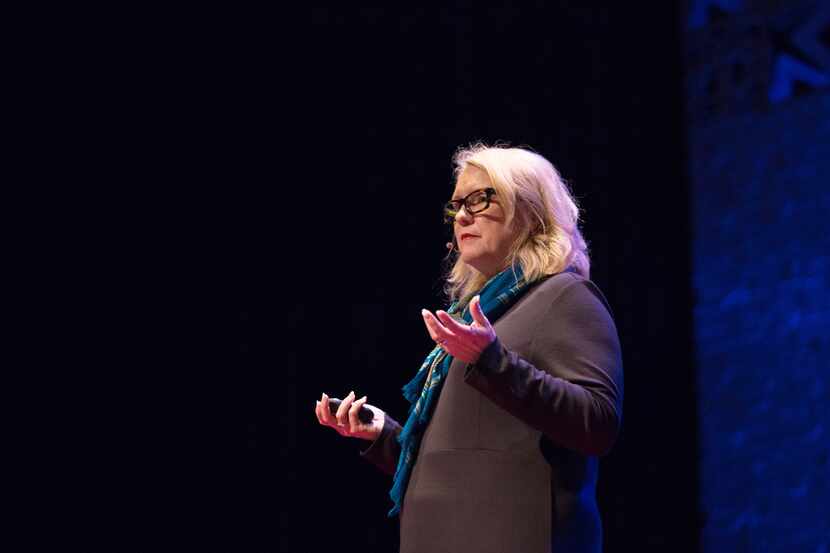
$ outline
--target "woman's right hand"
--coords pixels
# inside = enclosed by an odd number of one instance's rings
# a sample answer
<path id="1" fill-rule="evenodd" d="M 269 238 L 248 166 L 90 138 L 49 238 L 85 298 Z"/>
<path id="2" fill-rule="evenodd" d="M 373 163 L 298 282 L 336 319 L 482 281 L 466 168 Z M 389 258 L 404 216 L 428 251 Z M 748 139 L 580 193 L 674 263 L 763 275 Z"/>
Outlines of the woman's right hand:
<path id="1" fill-rule="evenodd" d="M 373 441 L 380 435 L 385 419 L 384 411 L 366 403 L 366 395 L 355 401 L 355 394 L 352 390 L 342 401 L 335 415 L 330 414 L 329 399 L 327 395 L 323 393 L 320 400 L 316 402 L 316 415 L 320 424 L 334 429 L 343 436 L 363 439 Z M 357 416 L 359 410 L 362 405 L 373 412 L 375 418 L 369 423 L 362 423 Z"/>

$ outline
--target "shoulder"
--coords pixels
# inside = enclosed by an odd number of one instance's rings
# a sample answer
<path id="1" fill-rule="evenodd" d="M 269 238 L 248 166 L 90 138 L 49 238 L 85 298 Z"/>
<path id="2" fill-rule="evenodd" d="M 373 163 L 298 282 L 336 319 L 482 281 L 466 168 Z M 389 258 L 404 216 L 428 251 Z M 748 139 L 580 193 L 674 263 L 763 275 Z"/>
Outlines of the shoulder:
<path id="1" fill-rule="evenodd" d="M 600 289 L 593 281 L 574 272 L 562 272 L 545 278 L 542 282 L 537 285 L 534 291 L 537 298 L 547 304 L 567 305 L 571 307 L 582 307 L 592 309 L 599 309 L 607 312 L 610 317 L 612 313 L 610 304 Z"/>

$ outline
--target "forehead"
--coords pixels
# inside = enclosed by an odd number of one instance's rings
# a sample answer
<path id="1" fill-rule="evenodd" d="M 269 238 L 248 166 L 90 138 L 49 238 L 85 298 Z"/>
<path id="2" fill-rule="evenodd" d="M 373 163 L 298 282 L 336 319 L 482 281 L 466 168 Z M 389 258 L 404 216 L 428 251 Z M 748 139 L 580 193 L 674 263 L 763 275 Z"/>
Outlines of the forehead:
<path id="1" fill-rule="evenodd" d="M 491 182 L 487 173 L 481 168 L 471 165 L 467 165 L 459 175 L 455 186 L 454 197 L 463 196 L 475 190 L 492 186 Z"/>

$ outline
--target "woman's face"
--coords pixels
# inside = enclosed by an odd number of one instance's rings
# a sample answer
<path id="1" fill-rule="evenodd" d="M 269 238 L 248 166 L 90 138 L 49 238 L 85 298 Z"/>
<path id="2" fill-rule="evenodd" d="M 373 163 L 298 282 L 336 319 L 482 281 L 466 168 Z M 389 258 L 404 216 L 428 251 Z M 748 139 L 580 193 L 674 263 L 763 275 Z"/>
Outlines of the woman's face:
<path id="1" fill-rule="evenodd" d="M 458 211 L 454 223 L 454 233 L 460 253 L 460 259 L 487 277 L 492 277 L 507 266 L 507 259 L 511 244 L 514 239 L 513 225 L 507 222 L 502 199 L 497 194 L 492 196 L 489 206 L 483 211 L 473 214 L 469 214 L 465 206 Z M 472 192 L 492 187 L 489 177 L 485 171 L 469 164 L 459 175 L 452 198 L 454 200 L 461 200 Z"/>

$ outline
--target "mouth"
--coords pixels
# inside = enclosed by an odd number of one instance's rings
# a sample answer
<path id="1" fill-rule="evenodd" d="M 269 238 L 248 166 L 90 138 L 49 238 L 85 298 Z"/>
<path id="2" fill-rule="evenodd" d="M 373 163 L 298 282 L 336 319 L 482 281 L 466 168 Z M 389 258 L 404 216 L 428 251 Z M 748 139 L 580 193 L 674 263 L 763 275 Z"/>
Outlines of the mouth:
<path id="1" fill-rule="evenodd" d="M 477 235 L 469 234 L 462 234 L 459 239 L 461 241 L 463 241 L 467 239 L 478 238 L 478 236 Z"/>

